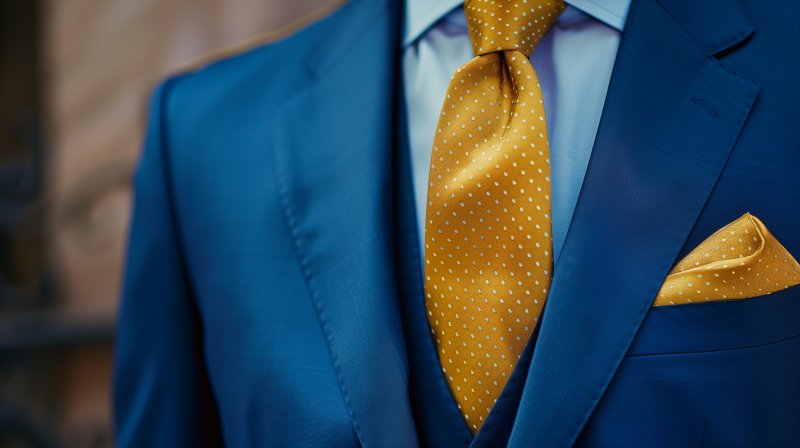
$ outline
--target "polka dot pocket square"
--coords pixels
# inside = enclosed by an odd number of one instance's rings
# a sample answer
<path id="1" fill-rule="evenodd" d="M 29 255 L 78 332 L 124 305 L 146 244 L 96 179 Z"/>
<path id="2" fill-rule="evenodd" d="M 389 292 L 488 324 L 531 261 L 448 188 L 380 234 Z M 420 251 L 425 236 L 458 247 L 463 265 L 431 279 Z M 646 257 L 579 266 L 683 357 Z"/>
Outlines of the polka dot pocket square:
<path id="1" fill-rule="evenodd" d="M 770 233 L 761 221 L 748 213 L 713 234 L 673 267 L 661 288 L 653 306 L 660 306 L 700 302 L 742 299 L 765 295 L 800 284 L 800 266 L 792 256 Z"/>

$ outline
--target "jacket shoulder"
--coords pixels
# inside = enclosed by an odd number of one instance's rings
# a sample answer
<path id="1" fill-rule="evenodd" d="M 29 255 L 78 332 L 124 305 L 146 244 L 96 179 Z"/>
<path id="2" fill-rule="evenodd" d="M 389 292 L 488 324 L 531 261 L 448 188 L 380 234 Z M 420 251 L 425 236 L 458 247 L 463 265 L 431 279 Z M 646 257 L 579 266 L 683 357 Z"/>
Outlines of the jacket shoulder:
<path id="1" fill-rule="evenodd" d="M 270 59 L 270 56 L 281 56 L 281 49 L 289 47 L 299 50 L 294 53 L 298 55 L 303 55 L 302 48 L 314 42 L 318 34 L 315 25 L 331 15 L 350 0 L 332 0 L 326 5 L 303 16 L 278 29 L 258 35 L 237 43 L 210 51 L 193 60 L 179 66 L 172 70 L 172 78 L 181 78 L 204 72 L 217 66 L 232 66 L 232 68 L 239 64 L 251 62 L 247 59 L 260 58 Z"/>
<path id="2" fill-rule="evenodd" d="M 193 117 L 195 113 L 217 111 L 240 106 L 245 98 L 252 98 L 257 94 L 262 107 L 280 99 L 280 93 L 292 88 L 302 72 L 307 59 L 313 55 L 314 49 L 324 36 L 327 22 L 348 0 L 334 0 L 327 5 L 277 30 L 256 36 L 239 43 L 212 51 L 188 63 L 178 67 L 163 81 L 163 111 L 168 119 L 184 121 Z"/>

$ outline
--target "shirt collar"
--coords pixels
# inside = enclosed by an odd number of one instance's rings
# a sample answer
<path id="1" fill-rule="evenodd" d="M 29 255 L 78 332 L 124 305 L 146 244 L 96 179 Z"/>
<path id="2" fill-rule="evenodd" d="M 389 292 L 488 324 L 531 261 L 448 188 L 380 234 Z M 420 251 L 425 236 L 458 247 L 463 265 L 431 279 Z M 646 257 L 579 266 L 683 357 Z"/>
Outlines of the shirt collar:
<path id="1" fill-rule="evenodd" d="M 409 45 L 425 33 L 431 27 L 453 10 L 463 5 L 463 0 L 407 0 L 405 4 L 404 21 L 403 46 Z M 618 30 L 623 31 L 631 0 L 565 0 L 567 4 Z"/>

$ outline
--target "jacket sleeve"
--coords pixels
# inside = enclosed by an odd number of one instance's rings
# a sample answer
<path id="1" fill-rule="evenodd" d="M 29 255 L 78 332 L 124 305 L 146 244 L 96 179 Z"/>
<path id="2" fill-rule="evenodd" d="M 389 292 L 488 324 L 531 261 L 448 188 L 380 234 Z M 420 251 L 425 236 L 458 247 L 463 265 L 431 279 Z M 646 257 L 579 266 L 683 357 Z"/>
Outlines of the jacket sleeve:
<path id="1" fill-rule="evenodd" d="M 114 416 L 117 444 L 120 448 L 137 447 L 183 447 L 222 446 L 218 414 L 206 371 L 202 345 L 202 328 L 183 258 L 171 187 L 167 139 L 168 131 L 164 112 L 171 81 L 166 81 L 156 90 L 151 105 L 149 127 L 143 155 L 134 182 L 134 210 L 128 250 L 121 308 L 118 326 L 114 365 Z"/>

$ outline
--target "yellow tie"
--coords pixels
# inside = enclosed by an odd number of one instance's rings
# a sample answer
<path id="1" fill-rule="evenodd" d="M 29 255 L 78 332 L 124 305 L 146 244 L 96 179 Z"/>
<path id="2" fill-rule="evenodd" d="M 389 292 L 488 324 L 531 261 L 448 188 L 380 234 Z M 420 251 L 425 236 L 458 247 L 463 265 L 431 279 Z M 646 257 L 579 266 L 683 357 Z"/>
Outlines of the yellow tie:
<path id="1" fill-rule="evenodd" d="M 431 161 L 425 231 L 425 288 L 428 317 L 444 376 L 470 431 L 477 433 L 507 381 L 542 311 L 552 275 L 552 255 L 549 148 L 541 88 L 529 59 L 536 45 L 566 7 L 562 0 L 466 0 L 464 6 L 476 57 L 458 70 L 451 79 L 438 124 Z"/>

